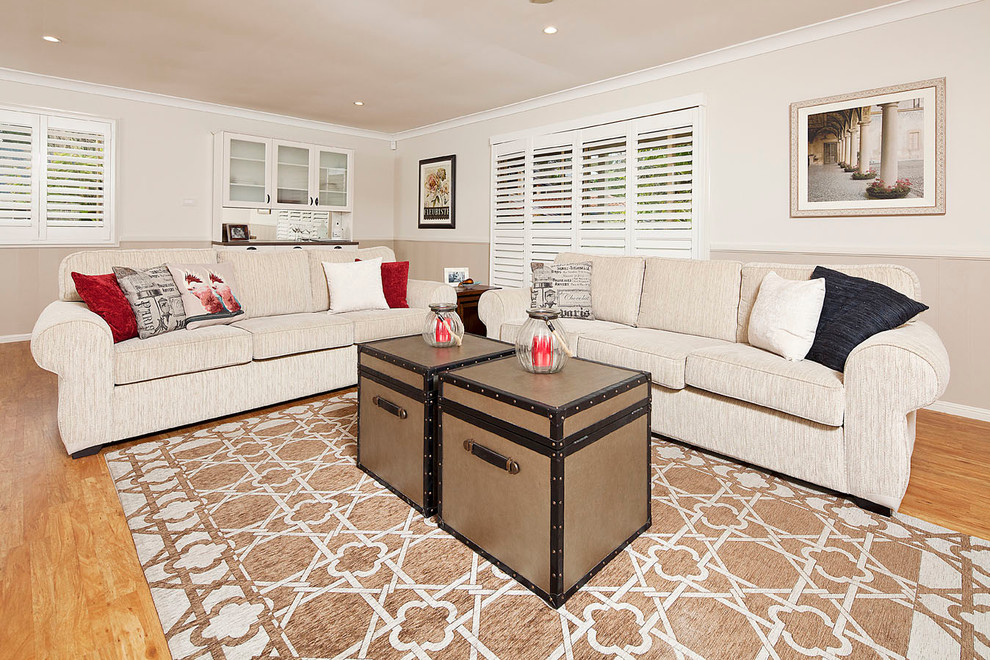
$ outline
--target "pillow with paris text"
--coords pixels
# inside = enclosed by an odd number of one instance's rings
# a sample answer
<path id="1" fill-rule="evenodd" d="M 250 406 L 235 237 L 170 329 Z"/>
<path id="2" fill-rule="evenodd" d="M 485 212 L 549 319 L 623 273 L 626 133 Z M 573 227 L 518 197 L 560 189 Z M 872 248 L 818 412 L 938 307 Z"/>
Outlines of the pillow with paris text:
<path id="1" fill-rule="evenodd" d="M 180 294 L 165 264 L 151 268 L 140 270 L 127 267 L 114 266 L 113 271 L 118 283 L 134 313 L 139 337 L 143 339 L 184 328 L 185 324 L 185 315 Z"/>

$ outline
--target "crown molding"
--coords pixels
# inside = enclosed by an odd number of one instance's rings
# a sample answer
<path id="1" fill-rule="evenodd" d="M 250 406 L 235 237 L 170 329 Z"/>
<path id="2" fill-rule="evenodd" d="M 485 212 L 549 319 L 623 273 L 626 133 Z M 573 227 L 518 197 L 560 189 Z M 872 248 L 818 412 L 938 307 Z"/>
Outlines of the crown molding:
<path id="1" fill-rule="evenodd" d="M 392 133 L 359 128 L 167 95 L 22 71 L 0 67 L 0 81 L 28 84 L 217 114 L 392 142 L 429 134 L 655 81 L 796 46 L 983 1 L 979 0 L 901 0 L 893 3 L 745 42 L 661 65 L 552 93 L 499 107 L 406 130 Z"/>
<path id="2" fill-rule="evenodd" d="M 983 0 L 901 0 L 894 3 L 771 35 L 657 66 L 556 92 L 495 108 L 395 133 L 393 139 L 400 141 L 565 102 L 660 80 L 821 40 L 978 2 Z"/>
<path id="3" fill-rule="evenodd" d="M 263 121 L 288 126 L 331 132 L 344 135 L 388 141 L 393 139 L 392 134 L 296 117 L 184 98 L 162 94 L 27 72 L 6 68 L 0 68 L 0 81 L 27 84 L 63 90 L 97 95 L 125 100 L 149 103 L 188 110 L 200 111 L 252 120 Z"/>

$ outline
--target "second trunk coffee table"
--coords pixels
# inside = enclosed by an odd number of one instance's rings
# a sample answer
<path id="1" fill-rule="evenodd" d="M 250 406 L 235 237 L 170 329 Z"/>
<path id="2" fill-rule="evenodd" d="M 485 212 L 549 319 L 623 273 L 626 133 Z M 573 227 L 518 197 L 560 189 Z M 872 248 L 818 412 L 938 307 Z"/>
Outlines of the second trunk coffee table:
<path id="1" fill-rule="evenodd" d="M 650 375 L 575 358 L 560 373 L 536 375 L 525 372 L 514 357 L 447 371 L 441 375 L 441 442 L 438 481 L 440 526 L 557 608 L 650 525 Z"/>
<path id="2" fill-rule="evenodd" d="M 435 348 L 427 345 L 420 335 L 362 343 L 358 345 L 358 383 L 359 403 L 357 457 L 358 467 L 387 487 L 425 516 L 432 516 L 436 510 L 435 473 L 438 375 L 449 369 L 471 365 L 513 354 L 513 345 L 466 333 L 461 347 Z"/>

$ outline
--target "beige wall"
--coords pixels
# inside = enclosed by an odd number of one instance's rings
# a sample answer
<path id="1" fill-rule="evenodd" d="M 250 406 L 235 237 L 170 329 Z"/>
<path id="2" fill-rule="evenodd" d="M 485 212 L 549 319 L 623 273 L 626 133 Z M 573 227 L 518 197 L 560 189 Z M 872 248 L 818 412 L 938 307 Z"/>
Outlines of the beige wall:
<path id="1" fill-rule="evenodd" d="M 917 273 L 921 281 L 921 300 L 931 308 L 919 317 L 934 327 L 939 334 L 949 354 L 951 367 L 950 382 L 942 400 L 961 405 L 990 410 L 990 353 L 986 346 L 987 329 L 990 325 L 990 307 L 982 303 L 990 289 L 990 258 L 977 258 L 930 256 L 894 256 L 886 254 L 867 254 L 855 255 L 812 252 L 808 253 L 718 250 L 712 252 L 712 258 L 752 262 L 813 264 L 846 264 L 891 263 L 902 265 Z"/>
<path id="2" fill-rule="evenodd" d="M 387 141 L 214 113 L 37 86 L 0 81 L 0 105 L 89 114 L 117 120 L 117 161 L 116 230 L 121 246 L 209 243 L 212 228 L 213 132 L 224 130 L 355 149 L 354 235 L 357 240 L 391 238 L 393 230 L 393 156 Z M 0 290 L 0 337 L 29 333 L 41 309 L 56 296 L 56 269 L 62 257 L 76 249 L 0 247 L 0 280 L 6 283 Z M 184 205 L 183 200 L 193 200 L 194 206 Z"/>
<path id="3" fill-rule="evenodd" d="M 471 278 L 479 282 L 487 282 L 489 258 L 489 242 L 443 242 L 416 240 L 395 240 L 394 245 L 397 260 L 408 260 L 410 264 L 410 278 L 442 281 L 444 267 L 467 267 Z"/>
<path id="4" fill-rule="evenodd" d="M 981 2 L 794 47 L 661 80 L 400 141 L 396 152 L 395 237 L 398 245 L 417 240 L 456 241 L 431 247 L 432 258 L 447 265 L 460 261 L 464 242 L 489 242 L 490 137 L 699 93 L 705 94 L 709 161 L 707 227 L 712 257 L 771 261 L 900 262 L 920 272 L 929 321 L 938 328 L 951 354 L 953 376 L 944 400 L 990 410 L 990 353 L 983 338 L 989 320 L 983 303 L 990 288 L 990 230 L 986 202 L 990 133 L 984 126 L 990 95 L 985 72 L 990 66 L 990 49 L 986 44 L 986 28 L 990 23 L 990 2 Z M 801 100 L 941 76 L 947 77 L 947 212 L 944 216 L 790 219 L 789 215 L 789 103 Z M 457 230 L 417 230 L 416 226 L 417 162 L 421 158 L 457 154 Z"/>

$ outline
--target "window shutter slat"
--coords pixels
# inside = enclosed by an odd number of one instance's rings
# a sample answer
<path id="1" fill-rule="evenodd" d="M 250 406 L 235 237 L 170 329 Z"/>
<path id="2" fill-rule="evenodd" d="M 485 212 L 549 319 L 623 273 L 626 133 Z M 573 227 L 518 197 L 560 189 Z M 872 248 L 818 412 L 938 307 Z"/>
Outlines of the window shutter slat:
<path id="1" fill-rule="evenodd" d="M 46 172 L 47 180 L 45 206 L 47 225 L 52 226 L 100 226 L 105 222 L 107 201 L 106 190 L 106 133 L 100 132 L 48 126 L 46 147 Z"/>
<path id="2" fill-rule="evenodd" d="M 491 281 L 494 286 L 519 287 L 524 285 L 523 268 L 525 264 L 525 187 L 526 183 L 525 152 L 520 150 L 496 155 L 494 163 L 494 184 L 497 193 L 493 199 L 493 215 L 492 266 Z"/>
<path id="3" fill-rule="evenodd" d="M 32 126 L 15 123 L 0 122 L 0 224 L 9 225 L 31 226 L 33 219 L 33 170 L 32 166 L 34 131 Z"/>

